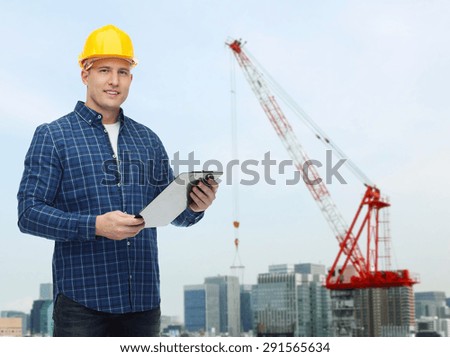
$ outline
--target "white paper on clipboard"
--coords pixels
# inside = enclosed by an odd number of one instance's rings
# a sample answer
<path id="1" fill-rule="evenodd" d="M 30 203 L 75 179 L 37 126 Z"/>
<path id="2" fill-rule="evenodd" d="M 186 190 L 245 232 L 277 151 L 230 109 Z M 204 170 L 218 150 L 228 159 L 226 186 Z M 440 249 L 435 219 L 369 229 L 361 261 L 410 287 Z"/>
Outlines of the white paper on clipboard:
<path id="1" fill-rule="evenodd" d="M 136 216 L 141 216 L 145 222 L 145 228 L 158 227 L 167 225 L 170 223 L 188 207 L 188 198 L 192 185 L 195 184 L 200 180 L 205 180 L 209 178 L 217 179 L 224 173 L 216 171 L 194 171 L 192 172 L 184 172 L 179 175 L 152 201 Z"/>

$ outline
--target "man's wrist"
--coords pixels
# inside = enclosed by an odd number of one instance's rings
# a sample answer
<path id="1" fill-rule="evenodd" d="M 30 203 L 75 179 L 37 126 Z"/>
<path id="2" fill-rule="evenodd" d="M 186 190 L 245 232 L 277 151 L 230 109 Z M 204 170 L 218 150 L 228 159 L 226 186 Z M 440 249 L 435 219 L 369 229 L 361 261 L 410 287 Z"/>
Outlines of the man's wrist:
<path id="1" fill-rule="evenodd" d="M 99 215 L 95 217 L 95 235 L 98 236 L 103 236 L 104 232 L 103 231 L 103 215 Z"/>

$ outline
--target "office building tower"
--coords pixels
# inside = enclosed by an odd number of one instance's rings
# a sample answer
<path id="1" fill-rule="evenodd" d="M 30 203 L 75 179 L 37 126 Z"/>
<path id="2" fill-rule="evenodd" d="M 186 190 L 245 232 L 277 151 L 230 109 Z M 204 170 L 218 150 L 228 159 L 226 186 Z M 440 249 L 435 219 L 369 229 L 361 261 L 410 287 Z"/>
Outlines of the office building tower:
<path id="1" fill-rule="evenodd" d="M 301 263 L 299 264 L 295 264 L 294 266 L 294 270 L 296 273 L 305 274 L 310 274 L 314 276 L 326 276 L 327 273 L 324 265 L 319 264 L 305 263 Z"/>
<path id="2" fill-rule="evenodd" d="M 40 289 L 39 300 L 52 300 L 53 298 L 53 284 L 49 283 L 44 283 L 40 284 Z"/>
<path id="3" fill-rule="evenodd" d="M 18 317 L 0 317 L 0 337 L 21 337 L 22 335 L 22 318 Z"/>
<path id="4" fill-rule="evenodd" d="M 295 265 L 283 264 L 269 267 L 269 273 L 258 274 L 257 284 L 252 293 L 255 329 L 256 333 L 261 336 L 329 336 L 331 332 L 330 300 L 329 293 L 323 285 L 325 277 L 325 268 L 310 264 L 303 264 Z"/>
<path id="5" fill-rule="evenodd" d="M 416 336 L 433 337 L 450 337 L 450 319 L 446 318 L 439 318 L 436 316 L 422 316 L 416 320 Z"/>
<path id="6" fill-rule="evenodd" d="M 294 272 L 294 265 L 292 264 L 276 264 L 268 266 L 269 274 L 284 273 L 290 273 Z"/>
<path id="7" fill-rule="evenodd" d="M 240 286 L 238 277 L 234 276 L 219 276 L 215 277 L 209 277 L 205 278 L 205 284 L 211 284 L 219 286 L 219 305 L 220 333 L 230 336 L 240 336 Z"/>
<path id="8" fill-rule="evenodd" d="M 413 290 L 412 286 L 397 286 L 399 287 L 381 288 L 359 288 L 336 290 L 331 290 L 333 331 L 333 336 L 345 337 L 358 336 L 362 337 L 397 336 L 412 336 L 414 329 L 414 305 Z M 354 266 L 347 266 L 343 273 L 345 282 L 356 274 Z"/>
<path id="9" fill-rule="evenodd" d="M 404 337 L 411 336 L 415 328 L 414 313 L 414 303 L 412 287 L 402 286 L 401 287 L 356 289 L 353 292 L 355 315 L 355 327 L 353 331 L 353 336 L 372 337 Z"/>
<path id="10" fill-rule="evenodd" d="M 446 302 L 446 295 L 444 292 L 434 291 L 430 291 L 426 292 L 417 292 L 414 294 L 415 306 L 415 315 L 416 319 L 423 317 L 433 317 L 444 318 L 447 316 L 447 312 L 448 308 Z"/>
<path id="11" fill-rule="evenodd" d="M 298 314 L 302 320 L 299 325 L 302 330 L 300 333 L 301 336 L 331 336 L 331 303 L 330 292 L 324 286 L 326 275 L 326 270 L 324 265 L 306 263 L 302 264 L 295 264 L 294 271 L 302 276 L 302 283 L 299 294 L 300 302 L 300 308 L 303 309 L 303 314 Z M 304 318 L 310 315 L 308 320 Z M 308 302 L 303 304 L 303 301 Z"/>
<path id="12" fill-rule="evenodd" d="M 53 310 L 53 300 L 34 300 L 30 316 L 30 331 L 32 336 L 51 336 L 53 333 L 52 312 Z"/>
<path id="13" fill-rule="evenodd" d="M 181 328 L 182 324 L 179 317 L 175 316 L 161 315 L 160 322 L 160 327 L 161 331 L 165 331 L 166 329 L 166 333 L 168 330 L 177 329 L 179 325 L 179 331 L 181 334 Z M 180 337 L 178 336 L 171 336 L 174 337 Z"/>
<path id="14" fill-rule="evenodd" d="M 29 333 L 29 325 L 30 315 L 20 311 L 2 311 L 0 314 L 1 319 L 2 318 L 20 318 L 22 321 L 21 325 L 22 327 L 22 331 L 21 336 L 27 336 Z"/>
<path id="15" fill-rule="evenodd" d="M 267 273 L 259 274 L 257 280 L 257 284 L 253 293 L 253 309 L 255 316 L 255 331 L 258 336 L 293 336 L 298 335 L 298 322 L 297 309 L 298 305 L 297 290 L 297 286 L 301 284 L 301 276 L 292 272 L 290 273 Z"/>
<path id="16" fill-rule="evenodd" d="M 240 304 L 241 328 L 241 332 L 247 333 L 253 330 L 253 321 L 252 298 L 252 285 L 242 285 L 240 288 Z"/>
<path id="17" fill-rule="evenodd" d="M 439 332 L 441 336 L 448 337 L 450 337 L 450 318 L 441 318 L 443 319 L 439 319 L 438 326 L 438 332 Z"/>
<path id="18" fill-rule="evenodd" d="M 47 321 L 46 325 L 44 328 L 46 327 L 47 335 L 49 336 L 53 336 L 53 329 L 54 325 L 53 318 L 53 300 L 52 303 L 49 304 L 47 308 L 46 315 L 44 318 L 46 317 Z"/>
<path id="19" fill-rule="evenodd" d="M 414 297 L 415 301 L 415 307 L 416 327 L 417 335 L 422 336 L 438 336 L 448 337 L 450 332 L 450 319 L 449 308 L 447 305 L 447 300 L 445 292 L 435 291 L 429 291 L 427 292 L 416 292 Z"/>
<path id="20" fill-rule="evenodd" d="M 201 284 L 199 285 L 189 285 L 184 287 L 184 313 L 185 329 L 190 332 L 194 332 L 203 335 L 214 336 L 220 331 L 219 300 L 219 287 L 215 284 Z"/>

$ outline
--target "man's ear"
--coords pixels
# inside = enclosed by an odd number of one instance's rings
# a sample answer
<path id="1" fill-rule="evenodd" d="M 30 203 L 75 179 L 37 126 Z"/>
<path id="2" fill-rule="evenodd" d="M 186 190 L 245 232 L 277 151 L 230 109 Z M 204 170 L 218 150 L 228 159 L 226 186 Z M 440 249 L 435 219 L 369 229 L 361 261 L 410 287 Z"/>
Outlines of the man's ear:
<path id="1" fill-rule="evenodd" d="M 82 81 L 86 86 L 87 84 L 87 79 L 89 75 L 89 71 L 83 69 L 81 72 L 81 77 Z"/>

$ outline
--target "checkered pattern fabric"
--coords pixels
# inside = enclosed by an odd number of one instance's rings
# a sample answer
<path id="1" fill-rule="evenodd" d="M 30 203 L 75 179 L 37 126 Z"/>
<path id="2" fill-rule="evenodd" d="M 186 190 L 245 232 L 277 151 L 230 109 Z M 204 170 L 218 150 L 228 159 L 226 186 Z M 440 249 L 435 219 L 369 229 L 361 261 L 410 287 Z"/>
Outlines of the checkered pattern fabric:
<path id="1" fill-rule="evenodd" d="M 120 113 L 121 124 L 118 138 L 119 158 L 115 156 L 100 114 L 85 106 L 83 102 L 78 102 L 73 112 L 51 123 L 42 125 L 37 128 L 25 159 L 25 167 L 18 194 L 19 227 L 22 232 L 50 239 L 55 241 L 53 260 L 54 295 L 61 293 L 73 300 L 95 310 L 113 313 L 123 313 L 149 310 L 160 306 L 160 298 L 157 235 L 156 228 L 143 229 L 137 236 L 119 242 L 95 235 L 95 221 L 97 215 L 116 210 L 136 214 L 174 179 L 166 152 L 160 140 L 153 131 Z M 203 215 L 187 209 L 172 223 L 179 226 L 189 226 L 200 220 Z"/>

